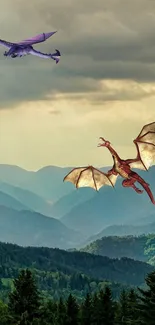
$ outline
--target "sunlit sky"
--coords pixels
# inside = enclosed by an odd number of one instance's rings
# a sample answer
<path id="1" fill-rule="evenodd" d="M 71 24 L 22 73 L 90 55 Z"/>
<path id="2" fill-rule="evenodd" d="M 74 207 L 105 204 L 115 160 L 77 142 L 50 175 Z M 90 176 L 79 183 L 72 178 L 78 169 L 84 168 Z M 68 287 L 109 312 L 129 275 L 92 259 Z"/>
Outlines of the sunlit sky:
<path id="1" fill-rule="evenodd" d="M 69 166 L 82 166 L 90 164 L 97 166 L 108 166 L 112 164 L 111 156 L 105 148 L 97 148 L 100 135 L 108 139 L 123 158 L 135 157 L 136 153 L 132 140 L 137 136 L 144 124 L 155 121 L 155 1 L 147 0 L 108 0 L 104 1 L 98 0 L 35 0 L 28 2 L 21 0 L 1 0 L 0 21 L 0 38 L 10 41 L 17 41 L 34 36 L 39 33 L 57 30 L 56 34 L 44 43 L 33 47 L 46 53 L 53 52 L 57 47 L 62 54 L 60 62 L 57 66 L 54 61 L 28 56 L 23 58 L 13 59 L 5 58 L 2 53 L 7 49 L 0 47 L 0 164 L 14 164 L 29 170 L 36 170 L 46 165 Z"/>

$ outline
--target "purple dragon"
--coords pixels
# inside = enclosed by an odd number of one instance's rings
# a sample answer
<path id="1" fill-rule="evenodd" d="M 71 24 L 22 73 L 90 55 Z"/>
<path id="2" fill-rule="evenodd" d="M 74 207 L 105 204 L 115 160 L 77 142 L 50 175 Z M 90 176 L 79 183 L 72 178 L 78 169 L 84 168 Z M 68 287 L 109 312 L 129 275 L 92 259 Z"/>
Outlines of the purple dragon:
<path id="1" fill-rule="evenodd" d="M 43 33 L 29 39 L 27 39 L 17 43 L 13 43 L 0 39 L 0 45 L 2 45 L 8 48 L 9 49 L 7 53 L 7 51 L 5 51 L 4 56 L 13 58 L 20 57 L 31 54 L 37 56 L 44 58 L 48 58 L 52 59 L 56 61 L 56 65 L 59 62 L 61 54 L 60 53 L 58 50 L 55 50 L 56 52 L 52 54 L 48 53 L 50 54 L 43 53 L 35 50 L 32 45 L 38 43 L 43 42 L 57 32 L 55 31 L 56 32 Z"/>

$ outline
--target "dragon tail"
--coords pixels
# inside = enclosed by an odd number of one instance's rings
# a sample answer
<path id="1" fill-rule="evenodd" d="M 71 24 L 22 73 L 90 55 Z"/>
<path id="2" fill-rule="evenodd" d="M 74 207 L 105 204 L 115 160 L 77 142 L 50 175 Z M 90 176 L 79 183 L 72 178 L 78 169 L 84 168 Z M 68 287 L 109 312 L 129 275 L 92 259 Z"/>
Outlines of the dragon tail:
<path id="1" fill-rule="evenodd" d="M 144 189 L 147 193 L 150 198 L 151 202 L 155 205 L 155 200 L 153 195 L 149 187 L 149 184 L 144 181 L 143 178 L 140 177 L 137 173 L 133 172 L 132 176 L 135 180 L 136 179 L 137 182 L 140 183 L 140 184 Z"/>

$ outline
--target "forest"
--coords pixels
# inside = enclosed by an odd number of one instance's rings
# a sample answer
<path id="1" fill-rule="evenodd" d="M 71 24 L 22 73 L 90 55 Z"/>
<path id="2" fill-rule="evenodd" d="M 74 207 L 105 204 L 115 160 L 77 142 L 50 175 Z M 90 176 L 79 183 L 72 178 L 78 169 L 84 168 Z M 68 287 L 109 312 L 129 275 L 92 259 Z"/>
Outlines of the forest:
<path id="1" fill-rule="evenodd" d="M 143 285 L 145 276 L 149 273 L 154 270 L 153 266 L 141 261 L 136 261 L 132 259 L 124 257 L 120 258 L 111 258 L 104 256 L 99 256 L 84 252 L 77 251 L 69 252 L 64 250 L 41 247 L 21 247 L 17 245 L 2 243 L 0 243 L 0 276 L 4 284 L 9 283 L 10 280 L 18 275 L 19 270 L 23 268 L 28 268 L 35 272 L 39 281 L 45 289 L 49 287 L 48 283 L 55 285 L 58 280 L 60 287 L 68 285 L 67 286 L 75 288 L 75 281 L 73 280 L 82 275 L 81 283 L 86 283 L 88 278 L 91 283 L 95 281 L 96 283 L 108 281 L 109 282 L 120 283 L 124 285 L 131 286 Z M 79 289 L 77 285 L 75 289 Z M 93 288 L 94 285 L 90 284 Z"/>
<path id="2" fill-rule="evenodd" d="M 113 299 L 112 291 L 108 285 L 101 289 L 96 293 L 87 292 L 86 296 L 80 301 L 77 300 L 75 296 L 70 293 L 65 300 L 61 297 L 57 300 L 44 296 L 37 287 L 36 280 L 30 269 L 22 269 L 15 279 L 14 277 L 12 289 L 8 294 L 8 303 L 0 302 L 0 325 L 82 325 L 143 325 L 141 324 L 153 325 L 155 317 L 155 271 L 146 276 L 146 289 L 137 288 L 137 290 L 131 289 L 121 291 L 118 299 Z"/>
<path id="3" fill-rule="evenodd" d="M 149 235 L 131 236 L 133 235 L 123 236 L 109 236 L 103 237 L 100 239 L 94 241 L 85 247 L 80 250 L 81 251 L 87 252 L 92 254 L 104 256 L 107 256 L 111 258 L 120 258 L 125 256 L 126 257 L 142 261 L 147 262 L 152 265 L 155 265 L 155 234 L 147 234 Z"/>

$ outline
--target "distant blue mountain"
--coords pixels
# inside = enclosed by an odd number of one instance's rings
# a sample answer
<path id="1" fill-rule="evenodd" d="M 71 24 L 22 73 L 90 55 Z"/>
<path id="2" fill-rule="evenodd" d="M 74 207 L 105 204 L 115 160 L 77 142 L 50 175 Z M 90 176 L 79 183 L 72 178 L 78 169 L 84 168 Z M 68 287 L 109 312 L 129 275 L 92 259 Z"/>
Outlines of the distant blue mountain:
<path id="1" fill-rule="evenodd" d="M 145 191 L 142 195 L 137 194 L 130 188 L 123 188 L 121 184 L 122 180 L 119 178 L 114 189 L 107 186 L 103 187 L 97 192 L 89 188 L 83 188 L 76 190 L 73 184 L 67 182 L 63 183 L 63 177 L 73 168 L 63 168 L 52 166 L 45 167 L 36 172 L 27 171 L 16 166 L 0 165 L 0 189 L 18 201 L 18 209 L 20 211 L 19 204 L 23 205 L 26 210 L 34 210 L 46 215 L 58 218 L 69 228 L 81 232 L 85 239 L 98 233 L 106 227 L 114 225 L 123 224 L 141 225 L 154 221 L 155 211 L 155 206 L 150 201 Z M 155 167 L 152 167 L 148 172 L 142 171 L 138 171 L 143 178 L 150 184 L 152 192 L 155 194 Z M 15 204 L 10 205 L 6 200 L 1 200 L 0 204 L 16 209 Z M 100 169 L 106 171 L 108 167 Z"/>
<path id="2" fill-rule="evenodd" d="M 71 167 L 63 168 L 55 166 L 48 166 L 41 169 L 35 172 L 33 171 L 28 171 L 21 168 L 17 166 L 0 164 L 0 181 L 19 187 L 23 189 L 26 189 L 51 202 L 55 202 L 63 196 L 73 191 L 75 187 L 70 183 L 65 183 L 64 187 L 63 179 L 66 174 L 73 168 Z"/>
<path id="3" fill-rule="evenodd" d="M 77 230 L 83 233 L 87 237 L 96 234 L 106 227 L 115 224 L 131 224 L 135 225 L 137 224 L 144 223 L 145 217 L 148 224 L 149 217 L 153 215 L 155 216 L 155 206 L 153 205 L 145 192 L 142 195 L 138 194 L 130 188 L 123 188 L 121 184 L 122 180 L 119 178 L 114 189 L 110 187 L 106 186 L 101 188 L 99 192 L 94 194 L 92 198 L 74 207 L 66 214 L 60 219 L 65 225 Z M 150 184 L 152 192 L 153 192 L 155 196 L 155 167 L 153 167 L 147 172 L 140 171 L 142 172 L 138 173 Z M 143 218 L 143 222 L 139 221 Z"/>
<path id="4" fill-rule="evenodd" d="M 23 246 L 39 246 L 54 247 L 66 249 L 70 248 L 77 245 L 81 241 L 82 237 L 78 232 L 71 230 L 58 220 L 43 215 L 32 211 L 19 211 L 5 207 L 0 205 L 0 241 L 12 243 L 17 244 Z"/>
<path id="5" fill-rule="evenodd" d="M 119 225 L 121 224 L 109 226 L 105 228 L 100 232 L 97 234 L 90 237 L 85 241 L 82 244 L 80 243 L 79 247 L 83 247 L 99 239 L 102 239 L 103 237 L 116 236 L 131 236 L 129 235 L 136 236 L 145 235 L 155 233 L 155 216 L 154 217 L 154 222 L 152 223 L 145 224 L 139 225 L 123 225 L 125 224 Z"/>
<path id="6" fill-rule="evenodd" d="M 29 209 L 26 205 L 22 204 L 18 199 L 16 199 L 9 195 L 0 191 L 0 205 L 3 205 L 9 208 L 12 208 L 16 210 L 24 210 Z"/>
<path id="7" fill-rule="evenodd" d="M 75 189 L 71 192 L 67 194 L 62 197 L 52 205 L 51 209 L 52 213 L 53 216 L 57 218 L 61 218 L 61 217 L 69 212 L 73 207 L 77 206 L 82 203 L 86 201 L 87 201 L 93 197 L 94 197 L 95 193 L 93 189 L 91 188 L 81 188 L 77 190 Z"/>
<path id="8" fill-rule="evenodd" d="M 12 165 L 8 165 L 0 164 L 0 182 L 7 183 L 19 188 L 28 190 L 28 191 L 32 192 L 41 197 L 45 200 L 51 203 L 55 203 L 62 197 L 75 191 L 74 185 L 68 182 L 63 183 L 63 179 L 65 176 L 73 167 L 67 167 L 63 168 L 55 166 L 47 166 L 35 172 L 33 171 L 28 171 L 16 166 Z M 85 191 L 85 195 L 81 196 L 81 200 L 88 192 L 88 199 L 89 197 L 90 189 L 86 189 L 89 191 Z M 108 166 L 102 169 L 107 170 Z M 70 198 L 66 200 L 70 201 Z M 68 209 L 70 204 L 68 203 Z M 75 201 L 76 203 L 76 196 Z M 78 190 L 81 191 L 81 189 Z"/>
<path id="9" fill-rule="evenodd" d="M 46 200 L 32 192 L 29 191 L 16 186 L 14 186 L 10 184 L 2 182 L 0 182 L 0 191 L 7 194 L 16 200 L 21 203 L 21 208 L 17 210 L 21 210 L 25 209 L 29 210 L 29 209 L 34 211 L 39 212 L 45 215 L 53 217 L 52 216 L 52 205 L 46 201 Z M 8 206 L 8 204 L 7 200 L 3 201 L 1 199 L 1 204 Z M 10 206 L 16 209 L 16 206 L 14 205 Z"/>

